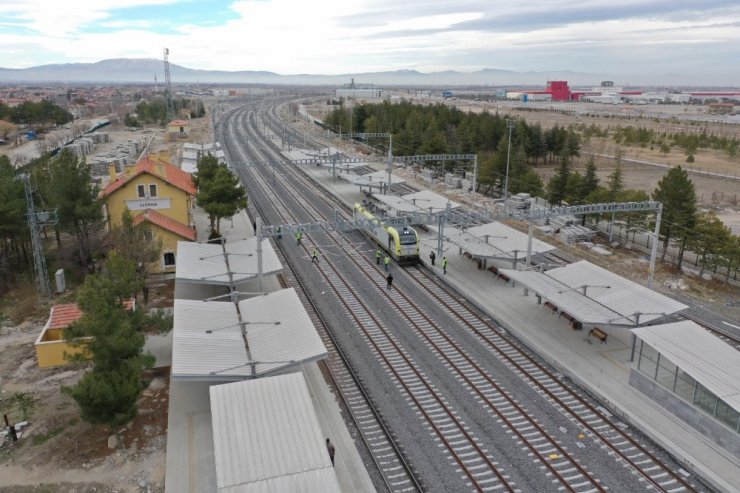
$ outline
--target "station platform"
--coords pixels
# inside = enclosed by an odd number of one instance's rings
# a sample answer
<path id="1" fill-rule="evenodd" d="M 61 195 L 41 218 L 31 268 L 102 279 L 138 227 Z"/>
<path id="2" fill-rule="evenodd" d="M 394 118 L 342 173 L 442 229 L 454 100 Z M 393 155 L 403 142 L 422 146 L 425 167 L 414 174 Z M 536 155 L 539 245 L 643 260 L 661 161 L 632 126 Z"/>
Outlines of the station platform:
<path id="1" fill-rule="evenodd" d="M 176 493 L 214 493 L 218 491 L 214 458 L 214 448 L 209 388 L 214 382 L 174 381 L 170 381 L 170 396 L 168 414 L 165 491 Z M 342 491 L 375 492 L 375 488 L 355 444 L 354 440 L 343 419 L 337 397 L 326 383 L 318 363 L 308 363 L 302 369 L 323 436 L 331 439 L 336 448 L 335 471 Z M 221 233 L 228 238 L 249 238 L 254 236 L 251 220 L 243 210 L 231 220 L 222 220 Z M 201 209 L 196 209 L 195 219 L 199 241 L 207 240 L 208 219 Z M 276 276 L 267 276 L 263 285 L 266 292 L 282 289 Z M 156 357 L 171 361 L 171 343 L 167 355 L 160 349 Z"/>
<path id="2" fill-rule="evenodd" d="M 477 263 L 458 253 L 459 247 L 446 241 L 443 248 L 448 261 L 447 274 L 443 275 L 439 255 L 433 269 L 437 276 L 499 322 L 506 330 L 536 352 L 560 372 L 600 399 L 611 412 L 632 424 L 665 449 L 687 468 L 694 471 L 713 488 L 719 491 L 740 492 L 740 459 L 713 442 L 629 384 L 629 373 L 636 363 L 630 362 L 631 340 L 629 328 L 610 330 L 607 344 L 601 344 L 584 330 L 574 330 L 569 321 L 536 302 L 534 294 L 525 295 L 522 286 L 513 287 L 486 270 L 480 270 Z M 324 170 L 307 166 L 302 168 L 319 183 L 350 206 L 366 198 L 357 187 L 336 179 Z M 421 233 L 421 260 L 431 269 L 429 254 L 437 245 L 437 238 L 431 233 Z M 424 184 L 410 182 L 418 189 L 429 188 Z M 460 201 L 459 191 L 454 195 L 449 195 L 451 200 Z M 511 268 L 511 263 L 495 264 L 501 268 Z M 446 194 L 442 186 L 433 189 L 437 193 Z M 474 199 L 468 194 L 468 203 Z"/>

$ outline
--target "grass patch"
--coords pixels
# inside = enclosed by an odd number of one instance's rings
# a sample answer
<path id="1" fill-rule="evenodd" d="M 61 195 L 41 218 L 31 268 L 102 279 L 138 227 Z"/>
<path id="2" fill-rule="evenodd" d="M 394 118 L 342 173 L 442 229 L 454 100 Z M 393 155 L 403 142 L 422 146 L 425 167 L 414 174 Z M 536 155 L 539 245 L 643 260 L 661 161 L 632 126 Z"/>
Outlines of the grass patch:
<path id="1" fill-rule="evenodd" d="M 49 431 L 50 432 L 34 435 L 33 435 L 32 439 L 32 443 L 34 446 L 41 445 L 45 443 L 49 440 L 60 434 L 64 429 L 64 427 L 60 427 Z"/>

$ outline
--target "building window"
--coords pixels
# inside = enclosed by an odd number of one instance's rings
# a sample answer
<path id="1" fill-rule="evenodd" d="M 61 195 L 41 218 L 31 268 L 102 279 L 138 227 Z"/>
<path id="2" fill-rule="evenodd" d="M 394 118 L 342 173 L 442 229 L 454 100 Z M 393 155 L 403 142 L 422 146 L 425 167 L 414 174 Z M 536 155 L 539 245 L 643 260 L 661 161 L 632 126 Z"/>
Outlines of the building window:
<path id="1" fill-rule="evenodd" d="M 139 198 L 143 198 L 146 197 L 145 186 L 143 185 L 137 185 L 137 189 L 138 195 Z"/>
<path id="2" fill-rule="evenodd" d="M 696 383 L 695 379 L 679 369 L 676 380 L 674 392 L 679 396 L 689 402 L 693 402 L 693 400 Z"/>
<path id="3" fill-rule="evenodd" d="M 641 341 L 640 357 L 638 361 L 638 370 L 647 375 L 652 380 L 654 381 L 657 367 L 658 352 L 648 345 Z"/>
<path id="4" fill-rule="evenodd" d="M 175 254 L 172 252 L 168 252 L 164 254 L 164 263 L 165 267 L 172 266 L 176 265 L 175 264 Z"/>
<path id="5" fill-rule="evenodd" d="M 674 364 L 663 355 L 661 355 L 658 362 L 656 381 L 662 386 L 669 390 L 672 390 L 674 386 L 674 381 L 677 369 L 676 365 Z"/>
<path id="6" fill-rule="evenodd" d="M 739 413 L 733 409 L 722 400 L 721 399 L 718 401 L 717 408 L 716 419 L 736 431 L 740 431 L 740 413 Z"/>
<path id="7" fill-rule="evenodd" d="M 157 185 L 155 184 L 150 184 L 149 187 L 149 196 L 152 197 L 157 197 Z"/>
<path id="8" fill-rule="evenodd" d="M 714 416 L 715 411 L 715 407 L 717 403 L 717 396 L 701 384 L 697 384 L 696 391 L 694 399 L 694 404 L 699 408 L 703 410 L 709 414 L 709 415 Z"/>

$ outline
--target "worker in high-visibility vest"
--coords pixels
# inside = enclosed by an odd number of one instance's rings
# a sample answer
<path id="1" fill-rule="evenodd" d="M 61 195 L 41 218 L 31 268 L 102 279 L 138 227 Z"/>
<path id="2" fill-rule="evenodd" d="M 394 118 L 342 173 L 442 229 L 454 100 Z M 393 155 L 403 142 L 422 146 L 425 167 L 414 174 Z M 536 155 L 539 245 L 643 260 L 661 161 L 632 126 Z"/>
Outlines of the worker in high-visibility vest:
<path id="1" fill-rule="evenodd" d="M 389 266 L 390 260 L 389 256 L 386 255 L 384 259 L 384 264 L 385 270 L 387 273 Z"/>
<path id="2" fill-rule="evenodd" d="M 276 227 L 276 232 L 277 238 L 279 241 L 282 237 L 281 230 L 281 227 L 279 226 Z"/>
<path id="3" fill-rule="evenodd" d="M 312 252 L 312 256 L 311 260 L 313 264 L 313 262 L 319 263 L 318 254 L 319 253 L 317 248 L 315 247 L 314 247 Z"/>
<path id="4" fill-rule="evenodd" d="M 296 232 L 295 235 L 297 246 L 300 246 L 301 244 L 302 236 L 302 232 Z"/>
<path id="5" fill-rule="evenodd" d="M 445 255 L 442 260 L 443 275 L 444 274 L 446 274 L 447 267 L 448 265 L 448 261 Z"/>
<path id="6" fill-rule="evenodd" d="M 381 250 L 378 248 L 376 251 L 376 265 L 380 265 L 381 255 Z"/>

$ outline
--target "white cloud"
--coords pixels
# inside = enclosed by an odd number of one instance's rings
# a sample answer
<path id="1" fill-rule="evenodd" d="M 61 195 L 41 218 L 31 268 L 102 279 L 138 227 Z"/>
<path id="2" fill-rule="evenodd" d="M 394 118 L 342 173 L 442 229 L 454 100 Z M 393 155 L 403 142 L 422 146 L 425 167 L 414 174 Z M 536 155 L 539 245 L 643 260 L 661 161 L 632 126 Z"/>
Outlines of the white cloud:
<path id="1" fill-rule="evenodd" d="M 736 46 L 740 38 L 740 7 L 728 1 L 723 8 L 721 0 L 688 1 L 677 8 L 673 2 L 634 0 L 622 2 L 595 0 L 587 4 L 574 0 L 525 1 L 493 6 L 489 1 L 475 0 L 442 1 L 426 0 L 311 0 L 236 0 L 229 6 L 236 17 L 217 25 L 172 24 L 171 19 L 143 19 L 128 23 L 116 17 L 115 9 L 145 5 L 177 3 L 173 0 L 114 0 L 53 2 L 46 0 L 0 2 L 0 18 L 11 25 L 20 22 L 32 30 L 27 36 L 0 29 L 0 44 L 3 48 L 2 67 L 22 67 L 44 63 L 70 61 L 95 61 L 106 58 L 135 57 L 161 58 L 162 48 L 168 46 L 171 62 L 191 68 L 231 70 L 267 70 L 283 73 L 346 73 L 413 68 L 423 71 L 454 69 L 469 70 L 491 67 L 518 70 L 565 70 L 598 71 L 617 66 L 643 66 L 644 70 L 670 70 L 691 74 L 693 62 L 708 66 L 714 49 Z M 683 10 L 706 4 L 708 10 L 701 15 Z M 87 32 L 90 24 L 108 32 Z M 717 61 L 717 70 L 725 70 L 727 61 Z M 168 27 L 166 34 L 155 31 L 161 24 Z M 188 9 L 187 1 L 171 8 Z M 616 4 L 621 14 L 610 18 Z"/>

